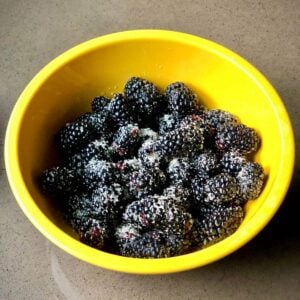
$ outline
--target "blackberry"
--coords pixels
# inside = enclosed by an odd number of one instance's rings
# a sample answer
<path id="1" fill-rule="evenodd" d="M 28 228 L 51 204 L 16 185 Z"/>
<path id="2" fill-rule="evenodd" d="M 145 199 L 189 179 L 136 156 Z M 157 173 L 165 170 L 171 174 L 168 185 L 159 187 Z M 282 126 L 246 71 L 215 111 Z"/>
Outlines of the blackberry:
<path id="1" fill-rule="evenodd" d="M 246 157 L 242 155 L 237 152 L 225 152 L 220 161 L 220 164 L 223 170 L 233 175 L 235 175 L 240 171 L 247 161 Z"/>
<path id="2" fill-rule="evenodd" d="M 205 202 L 216 203 L 223 203 L 232 201 L 233 199 L 239 195 L 240 189 L 237 181 L 235 177 L 233 177 L 227 173 L 221 173 L 207 180 L 204 186 L 204 192 L 206 196 L 204 200 Z"/>
<path id="3" fill-rule="evenodd" d="M 190 200 L 191 195 L 190 190 L 179 183 L 176 184 L 168 186 L 170 187 L 165 188 L 163 192 L 163 196 L 167 197 L 170 201 L 174 202 L 174 204 L 185 209 L 189 209 L 191 206 L 191 198 Z"/>
<path id="4" fill-rule="evenodd" d="M 238 123 L 238 119 L 235 116 L 228 112 L 223 110 L 217 109 L 213 109 L 209 110 L 205 110 L 203 115 L 204 121 L 208 126 L 215 130 L 222 125 L 230 123 Z"/>
<path id="5" fill-rule="evenodd" d="M 261 192 L 263 186 L 264 180 L 264 176 L 263 169 L 258 163 L 248 162 L 241 169 L 238 173 L 236 178 L 237 178 L 241 191 L 242 196 L 247 200 L 251 200 L 257 198 Z"/>
<path id="6" fill-rule="evenodd" d="M 108 106 L 108 110 L 110 118 L 119 126 L 121 126 L 127 123 L 132 121 L 130 110 L 130 104 L 128 100 L 126 100 L 122 94 L 114 94 Z"/>
<path id="7" fill-rule="evenodd" d="M 159 134 L 162 135 L 166 133 L 175 129 L 179 124 L 179 119 L 177 115 L 173 114 L 164 114 L 163 116 L 159 118 Z"/>
<path id="8" fill-rule="evenodd" d="M 82 181 L 85 187 L 90 190 L 94 188 L 100 184 L 109 184 L 115 181 L 115 180 L 117 176 L 116 174 L 117 170 L 114 164 L 110 162 L 103 160 L 98 159 L 96 158 L 92 158 L 84 167 L 81 172 Z"/>
<path id="9" fill-rule="evenodd" d="M 91 131 L 92 129 L 93 135 L 97 138 L 104 138 L 108 140 L 111 138 L 112 133 L 115 129 L 113 124 L 110 122 L 108 112 L 107 110 L 102 110 L 104 111 L 91 113 L 86 115 L 85 120 L 86 124 L 87 122 Z"/>
<path id="10" fill-rule="evenodd" d="M 87 146 L 83 148 L 76 154 L 72 156 L 68 159 L 66 161 L 67 166 L 74 170 L 81 170 L 92 158 L 96 157 L 97 159 L 106 160 L 110 160 L 112 155 L 112 150 L 109 146 L 108 142 L 104 140 L 95 140 L 87 144 Z"/>
<path id="11" fill-rule="evenodd" d="M 158 142 L 158 146 L 161 150 L 164 155 L 169 159 L 181 155 L 185 155 L 187 156 L 195 151 L 201 150 L 203 147 L 204 138 L 203 135 L 203 130 L 197 126 L 195 122 L 191 122 L 185 126 L 181 126 L 172 131 L 169 132 L 162 136 L 161 137 Z"/>
<path id="12" fill-rule="evenodd" d="M 156 140 L 148 139 L 141 146 L 138 151 L 138 157 L 144 166 L 148 168 L 159 167 L 164 161 L 164 157 L 162 152 L 158 147 L 158 143 Z"/>
<path id="13" fill-rule="evenodd" d="M 41 176 L 40 179 L 41 188 L 46 192 L 51 195 L 60 195 L 74 193 L 80 188 L 78 179 L 75 172 L 65 167 L 56 166 L 56 167 L 51 168 L 44 171 Z"/>
<path id="14" fill-rule="evenodd" d="M 132 156 L 136 154 L 137 154 L 137 147 L 139 143 L 140 139 L 140 131 L 138 126 L 134 124 L 127 124 L 125 125 L 120 127 L 114 135 L 113 137 L 112 148 L 118 155 L 120 157 L 125 157 Z"/>
<path id="15" fill-rule="evenodd" d="M 152 194 L 161 190 L 165 184 L 166 178 L 164 174 L 159 168 L 155 167 L 150 169 L 143 168 L 133 172 L 130 174 L 129 189 L 130 192 L 133 196 L 138 197 L 145 195 Z"/>
<path id="16" fill-rule="evenodd" d="M 257 151 L 259 144 L 259 138 L 257 134 L 254 129 L 248 127 L 242 124 L 229 123 L 224 125 L 219 128 L 216 137 L 216 145 L 219 150 L 224 151 L 236 151 L 242 154 L 248 154 Z"/>
<path id="17" fill-rule="evenodd" d="M 207 246 L 215 243 L 222 240 L 231 235 L 235 232 L 240 225 L 244 217 L 244 212 L 241 206 L 230 206 L 228 207 L 221 204 L 207 209 L 204 217 L 200 220 L 200 224 L 196 222 L 196 228 L 194 228 L 198 230 L 198 238 L 201 237 L 203 246 Z"/>
<path id="18" fill-rule="evenodd" d="M 137 77 L 132 77 L 126 82 L 124 89 L 124 95 L 133 102 L 136 107 L 139 114 L 151 116 L 155 112 L 158 105 L 162 98 L 162 96 L 157 88 L 154 84 L 144 79 Z"/>
<path id="19" fill-rule="evenodd" d="M 140 131 L 140 137 L 142 141 L 143 142 L 147 140 L 152 141 L 154 141 L 158 139 L 158 133 L 150 128 L 141 128 Z"/>
<path id="20" fill-rule="evenodd" d="M 102 224 L 103 223 L 99 220 L 93 219 L 88 219 L 86 222 L 85 226 L 81 228 L 79 232 L 80 240 L 81 241 L 86 244 L 98 249 L 102 249 L 105 248 L 107 241 L 109 237 L 108 231 L 106 226 Z"/>
<path id="21" fill-rule="evenodd" d="M 100 112 L 102 111 L 108 106 L 110 99 L 106 97 L 102 96 L 96 96 L 92 101 L 91 105 L 92 111 L 96 112 Z"/>
<path id="22" fill-rule="evenodd" d="M 81 149 L 84 145 L 90 141 L 94 134 L 94 130 L 90 127 L 89 123 L 83 118 L 82 120 L 76 121 L 72 123 L 67 123 L 58 133 L 56 137 L 57 144 L 59 149 L 63 155 L 67 156 Z"/>
<path id="23" fill-rule="evenodd" d="M 203 202 L 205 197 L 205 193 L 204 186 L 209 177 L 209 175 L 203 169 L 199 169 L 196 176 L 192 179 L 191 184 L 191 188 L 195 202 L 196 206 L 197 206 Z"/>
<path id="24" fill-rule="evenodd" d="M 177 183 L 181 183 L 185 184 L 186 183 L 190 180 L 191 174 L 191 166 L 188 158 L 184 157 L 182 158 L 173 158 L 170 162 L 167 168 L 166 172 L 171 183 L 172 184 Z"/>
<path id="25" fill-rule="evenodd" d="M 184 83 L 180 82 L 176 82 L 167 86 L 166 91 L 166 95 L 169 103 L 169 107 L 170 111 L 175 112 L 181 115 L 183 115 L 190 114 L 197 106 L 197 98 L 196 96 Z"/>
<path id="26" fill-rule="evenodd" d="M 213 175 L 217 173 L 220 167 L 219 160 L 217 154 L 215 153 L 211 150 L 207 150 L 195 158 L 193 164 L 196 171 L 196 172 L 199 170 L 203 170 L 209 174 L 209 175 Z"/>

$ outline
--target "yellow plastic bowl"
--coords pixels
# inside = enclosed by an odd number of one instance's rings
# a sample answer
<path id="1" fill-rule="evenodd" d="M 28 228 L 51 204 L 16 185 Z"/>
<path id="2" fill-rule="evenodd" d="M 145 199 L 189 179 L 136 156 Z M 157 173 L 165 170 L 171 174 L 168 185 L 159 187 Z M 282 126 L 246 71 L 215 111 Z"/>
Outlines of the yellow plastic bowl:
<path id="1" fill-rule="evenodd" d="M 226 256 L 241 247 L 261 231 L 278 209 L 288 189 L 294 165 L 294 142 L 292 128 L 285 108 L 279 97 L 268 81 L 251 65 L 235 53 L 208 40 L 182 33 L 158 30 L 139 30 L 112 34 L 94 39 L 79 45 L 59 56 L 40 71 L 28 85 L 21 95 L 12 113 L 7 130 L 5 144 L 5 163 L 10 184 L 17 201 L 26 215 L 39 231 L 60 248 L 82 260 L 101 267 L 130 273 L 153 274 L 177 272 L 205 265 Z M 243 123 L 256 129 L 262 138 L 262 145 L 255 158 L 262 165 L 268 177 L 265 187 L 260 197 L 246 206 L 246 217 L 239 229 L 231 236 L 220 242 L 205 249 L 189 254 L 171 258 L 155 259 L 142 259 L 122 257 L 94 249 L 80 242 L 77 237 L 65 223 L 50 201 L 41 194 L 36 179 L 44 169 L 55 164 L 56 158 L 53 143 L 53 136 L 64 123 L 89 109 L 90 99 L 99 94 L 110 95 L 114 92 L 122 92 L 122 88 L 127 79 L 133 75 L 143 77 L 157 84 L 161 89 L 171 82 L 182 81 L 192 88 L 209 108 L 218 108 L 230 111 L 238 116 Z"/>

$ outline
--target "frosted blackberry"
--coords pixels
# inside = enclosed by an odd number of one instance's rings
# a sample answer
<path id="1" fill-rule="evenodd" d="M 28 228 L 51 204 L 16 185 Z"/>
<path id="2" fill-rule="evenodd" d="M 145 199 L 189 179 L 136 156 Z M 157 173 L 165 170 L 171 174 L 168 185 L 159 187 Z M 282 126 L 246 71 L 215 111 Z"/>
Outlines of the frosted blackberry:
<path id="1" fill-rule="evenodd" d="M 263 186 L 264 180 L 264 176 L 263 169 L 258 163 L 248 162 L 241 169 L 238 173 L 236 178 L 237 178 L 241 191 L 242 196 L 247 200 L 249 200 L 256 199 L 260 194 Z"/>
<path id="2" fill-rule="evenodd" d="M 247 161 L 246 157 L 242 155 L 237 152 L 225 152 L 220 161 L 220 164 L 224 171 L 225 171 L 233 175 L 235 175 L 240 171 Z"/>
<path id="3" fill-rule="evenodd" d="M 167 168 L 166 172 L 171 183 L 172 184 L 176 183 L 180 183 L 180 182 L 184 184 L 188 182 L 190 180 L 191 176 L 191 166 L 188 158 L 184 157 L 182 158 L 173 158 L 170 162 Z"/>
<path id="4" fill-rule="evenodd" d="M 238 123 L 238 121 L 237 117 L 226 111 L 218 109 L 214 109 L 210 110 L 206 110 L 203 115 L 204 121 L 207 125 L 214 129 L 217 129 L 219 126 L 230 123 Z"/>
<path id="5" fill-rule="evenodd" d="M 175 129 L 179 124 L 179 117 L 174 114 L 164 114 L 163 116 L 159 118 L 159 134 L 162 135 L 170 131 Z"/>
<path id="6" fill-rule="evenodd" d="M 154 84 L 144 79 L 136 77 L 132 77 L 126 82 L 124 89 L 124 95 L 133 102 L 137 109 L 138 113 L 150 116 L 156 109 L 160 100 L 161 102 L 162 96 L 159 91 Z"/>
<path id="7" fill-rule="evenodd" d="M 93 219 L 88 219 L 84 227 L 82 227 L 79 231 L 80 240 L 84 243 L 98 249 L 104 249 L 106 245 L 109 235 L 107 227 L 99 220 Z"/>
<path id="8" fill-rule="evenodd" d="M 204 192 L 206 196 L 204 200 L 205 202 L 216 203 L 223 203 L 232 201 L 233 199 L 239 195 L 240 190 L 239 185 L 235 177 L 232 176 L 227 173 L 221 173 L 207 180 L 204 186 Z"/>
<path id="9" fill-rule="evenodd" d="M 158 146 L 158 142 L 156 140 L 148 139 L 143 143 L 138 151 L 138 157 L 144 166 L 148 168 L 159 167 L 164 160 L 164 156 L 162 152 L 159 148 Z"/>
<path id="10" fill-rule="evenodd" d="M 114 94 L 114 95 L 110 102 L 108 106 L 108 110 L 110 118 L 119 126 L 121 126 L 129 122 L 131 122 L 130 103 L 128 100 L 126 100 L 122 94 Z"/>
<path id="11" fill-rule="evenodd" d="M 57 166 L 46 170 L 43 172 L 40 178 L 40 182 L 42 189 L 46 192 L 51 195 L 57 195 L 74 193 L 80 188 L 79 183 L 80 183 L 74 171 L 64 167 Z"/>
<path id="12" fill-rule="evenodd" d="M 90 129 L 93 133 L 93 135 L 97 138 L 101 138 L 110 139 L 112 134 L 112 131 L 114 131 L 114 125 L 110 122 L 108 112 L 105 108 L 105 110 L 88 114 L 87 113 L 84 121 L 88 124 Z"/>
<path id="13" fill-rule="evenodd" d="M 91 105 L 92 111 L 96 112 L 100 112 L 104 110 L 108 106 L 110 99 L 106 97 L 102 96 L 96 96 L 92 101 Z"/>
<path id="14" fill-rule="evenodd" d="M 141 128 L 139 134 L 140 132 L 140 137 L 142 141 L 143 142 L 147 140 L 152 141 L 154 141 L 158 139 L 158 133 L 150 128 Z"/>
<path id="15" fill-rule="evenodd" d="M 222 240 L 231 235 L 235 232 L 240 225 L 244 217 L 244 213 L 242 207 L 238 206 L 230 206 L 228 207 L 220 204 L 216 206 L 212 206 L 211 209 L 207 209 L 206 213 L 202 219 L 200 219 L 200 226 L 197 226 L 198 233 L 198 237 L 202 237 L 202 245 L 207 246 L 215 243 Z"/>
<path id="16" fill-rule="evenodd" d="M 163 187 L 165 183 L 166 179 L 165 175 L 159 168 L 155 167 L 150 169 L 143 168 L 137 171 L 135 171 L 130 174 L 129 183 L 129 190 L 132 195 L 136 197 L 141 197 L 139 196 L 145 195 L 152 194 L 161 190 Z"/>
<path id="17" fill-rule="evenodd" d="M 161 137 L 158 142 L 158 147 L 166 157 L 171 158 L 177 156 L 183 155 L 187 156 L 193 152 L 201 150 L 203 146 L 204 141 L 203 130 L 196 125 L 197 124 L 193 122 L 185 126 L 181 126 L 172 131 L 169 132 L 162 136 Z"/>
<path id="18" fill-rule="evenodd" d="M 92 158 L 96 157 L 97 159 L 104 160 L 110 160 L 112 156 L 112 150 L 109 145 L 107 141 L 103 140 L 94 140 L 88 144 L 83 148 L 76 154 L 67 159 L 66 162 L 67 166 L 77 171 L 82 169 Z"/>
<path id="19" fill-rule="evenodd" d="M 163 192 L 163 196 L 167 197 L 170 201 L 174 202 L 174 204 L 184 209 L 188 209 L 190 208 L 192 203 L 190 197 L 191 199 L 191 194 L 190 190 L 179 183 L 176 184 L 168 186 L 170 187 L 165 188 Z"/>
<path id="20" fill-rule="evenodd" d="M 190 114 L 197 106 L 197 98 L 196 96 L 184 83 L 180 82 L 176 82 L 171 84 L 166 88 L 166 95 L 169 103 L 169 107 L 170 111 L 175 112 L 182 115 Z"/>
<path id="21" fill-rule="evenodd" d="M 209 174 L 212 175 L 217 173 L 220 167 L 219 160 L 217 154 L 212 151 L 213 150 L 209 150 L 204 152 L 195 158 L 194 163 L 194 167 L 196 171 L 203 170 Z"/>
<path id="22" fill-rule="evenodd" d="M 127 124 L 125 125 L 120 127 L 114 135 L 113 137 L 112 148 L 117 155 L 121 157 L 125 157 L 132 156 L 136 154 L 137 154 L 137 147 L 139 143 L 140 139 L 140 131 L 138 126 L 134 124 Z"/>
<path id="23" fill-rule="evenodd" d="M 200 204 L 204 201 L 205 195 L 204 185 L 209 178 L 209 177 L 208 173 L 203 170 L 204 169 L 199 169 L 197 172 L 196 176 L 192 179 L 191 184 L 191 188 L 195 202 L 198 206 Z"/>
<path id="24" fill-rule="evenodd" d="M 219 127 L 216 137 L 216 145 L 219 150 L 224 151 L 236 151 L 242 154 L 248 154 L 257 151 L 260 141 L 258 136 L 254 129 L 248 127 L 242 124 L 229 123 Z"/>
<path id="25" fill-rule="evenodd" d="M 117 175 L 116 174 L 117 170 L 114 164 L 110 162 L 103 160 L 98 159 L 96 158 L 92 158 L 84 167 L 81 173 L 82 181 L 85 187 L 89 189 L 90 190 L 99 185 L 100 184 L 109 184 L 115 181 Z"/>

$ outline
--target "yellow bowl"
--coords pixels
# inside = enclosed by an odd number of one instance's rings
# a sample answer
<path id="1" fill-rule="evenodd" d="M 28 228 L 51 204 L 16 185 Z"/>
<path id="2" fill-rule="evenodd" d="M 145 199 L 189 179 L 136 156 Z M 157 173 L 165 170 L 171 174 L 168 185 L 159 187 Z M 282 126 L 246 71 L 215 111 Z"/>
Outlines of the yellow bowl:
<path id="1" fill-rule="evenodd" d="M 101 267 L 131 273 L 152 274 L 177 272 L 205 265 L 232 253 L 251 239 L 267 224 L 279 207 L 289 186 L 294 164 L 294 142 L 292 128 L 285 108 L 279 97 L 268 81 L 250 64 L 233 52 L 208 40 L 186 34 L 160 30 L 138 30 L 112 34 L 94 39 L 75 47 L 56 58 L 39 72 L 23 91 L 12 113 L 7 130 L 5 144 L 5 163 L 10 184 L 17 201 L 26 215 L 39 231 L 60 248 L 82 260 Z M 218 243 L 205 249 L 177 257 L 158 259 L 146 259 L 128 258 L 100 251 L 81 243 L 48 200 L 40 192 L 36 180 L 43 169 L 55 164 L 56 158 L 53 143 L 53 135 L 64 123 L 89 109 L 90 100 L 94 95 L 102 94 L 110 96 L 114 92 L 122 92 L 122 88 L 127 79 L 133 75 L 143 77 L 157 84 L 162 88 L 174 81 L 183 81 L 195 91 L 209 108 L 220 108 L 236 114 L 245 124 L 256 129 L 262 138 L 262 145 L 255 158 L 263 167 L 268 176 L 264 190 L 259 198 L 247 204 L 245 220 L 233 235 Z"/>

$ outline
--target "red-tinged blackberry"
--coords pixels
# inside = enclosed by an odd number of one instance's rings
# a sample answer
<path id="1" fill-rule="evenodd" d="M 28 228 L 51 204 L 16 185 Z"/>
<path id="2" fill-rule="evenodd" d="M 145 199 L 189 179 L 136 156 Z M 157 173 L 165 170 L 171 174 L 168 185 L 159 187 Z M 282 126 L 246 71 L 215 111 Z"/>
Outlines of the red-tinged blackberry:
<path id="1" fill-rule="evenodd" d="M 138 115 L 139 114 L 151 116 L 155 112 L 159 102 L 163 99 L 161 94 L 157 88 L 154 84 L 144 79 L 137 77 L 132 77 L 126 82 L 124 89 L 124 95 L 133 102 L 136 107 Z"/>
<path id="2" fill-rule="evenodd" d="M 115 153 L 120 157 L 124 157 L 133 156 L 138 153 L 137 152 L 140 139 L 140 130 L 138 126 L 134 124 L 127 124 L 125 125 L 120 127 L 114 135 L 113 137 L 112 148 Z"/>
<path id="3" fill-rule="evenodd" d="M 193 164 L 194 167 L 196 172 L 198 172 L 198 170 L 203 170 L 209 174 L 210 175 L 216 174 L 219 171 L 220 167 L 219 160 L 217 154 L 215 153 L 211 150 L 206 150 L 208 151 L 205 151 L 199 155 L 194 159 Z"/>
<path id="4" fill-rule="evenodd" d="M 116 180 L 117 174 L 116 175 L 117 171 L 116 165 L 112 163 L 104 160 L 100 160 L 94 157 L 86 164 L 80 173 L 80 174 L 82 178 L 82 182 L 85 187 L 90 190 L 93 189 L 100 184 L 110 184 Z"/>
<path id="5" fill-rule="evenodd" d="M 211 127 L 211 128 L 216 130 L 219 126 L 230 123 L 238 123 L 238 121 L 237 117 L 226 111 L 218 109 L 210 109 L 212 110 L 208 110 L 204 111 L 203 117 L 205 124 L 206 124 Z"/>
<path id="6" fill-rule="evenodd" d="M 149 139 L 144 142 L 143 143 L 138 151 L 138 157 L 144 166 L 148 168 L 158 167 L 163 163 L 165 158 L 164 157 L 162 152 L 158 147 L 158 141 L 150 139 Z"/>
<path id="7" fill-rule="evenodd" d="M 207 246 L 215 243 L 222 240 L 231 235 L 235 232 L 240 225 L 244 217 L 244 212 L 242 207 L 238 206 L 227 206 L 220 204 L 206 209 L 205 215 L 199 220 L 201 224 L 198 224 L 197 229 L 201 232 L 198 232 L 198 237 L 202 237 L 202 245 Z"/>
<path id="8" fill-rule="evenodd" d="M 159 168 L 156 167 L 152 168 L 147 168 L 149 169 L 143 168 L 138 170 L 131 173 L 129 179 L 129 190 L 132 195 L 136 197 L 140 197 L 143 195 L 147 195 L 152 194 L 161 190 L 162 190 L 166 180 L 165 174 L 159 169 Z"/>
<path id="9" fill-rule="evenodd" d="M 104 160 L 110 160 L 112 156 L 112 150 L 107 141 L 106 141 L 102 139 L 100 140 L 95 140 L 89 143 L 76 154 L 67 159 L 66 162 L 67 166 L 77 171 L 82 169 L 92 158 L 96 157 L 97 159 Z"/>
<path id="10" fill-rule="evenodd" d="M 116 125 L 121 126 L 127 123 L 132 121 L 132 119 L 130 109 L 131 109 L 130 105 L 131 105 L 129 101 L 121 94 L 114 94 L 108 106 L 108 112 L 110 117 L 114 122 Z"/>
<path id="11" fill-rule="evenodd" d="M 100 112 L 104 110 L 107 106 L 109 103 L 110 99 L 106 97 L 102 96 L 96 96 L 92 101 L 91 105 L 92 111 L 96 112 Z"/>
<path id="12" fill-rule="evenodd" d="M 181 115 L 183 115 L 190 114 L 197 106 L 197 98 L 196 96 L 184 83 L 180 82 L 176 82 L 167 86 L 166 91 L 166 96 L 168 100 L 169 104 L 169 107 L 170 111 L 175 112 Z"/>
<path id="13" fill-rule="evenodd" d="M 97 249 L 104 249 L 106 245 L 107 241 L 109 237 L 109 232 L 106 226 L 99 220 L 93 219 L 91 218 L 86 221 L 85 227 L 84 225 L 79 231 L 80 241 Z"/>
<path id="14" fill-rule="evenodd" d="M 237 152 L 226 152 L 222 157 L 220 160 L 220 164 L 223 170 L 233 175 L 236 175 L 242 168 L 247 162 L 247 160 L 245 156 Z"/>
<path id="15" fill-rule="evenodd" d="M 170 201 L 174 202 L 174 204 L 184 209 L 188 209 L 190 208 L 192 204 L 191 199 L 191 194 L 190 190 L 178 182 L 177 184 L 171 185 L 169 187 L 165 188 L 163 192 L 163 196 L 167 197 Z"/>
<path id="16" fill-rule="evenodd" d="M 206 171 L 202 170 L 204 169 L 199 169 L 197 172 L 196 176 L 191 180 L 191 189 L 193 198 L 196 205 L 197 206 L 203 203 L 205 196 L 205 192 L 204 187 L 206 182 L 209 178 L 209 176 Z"/>
<path id="17" fill-rule="evenodd" d="M 171 184 L 180 183 L 185 184 L 190 180 L 191 176 L 191 167 L 189 159 L 186 157 L 183 157 L 179 158 L 173 158 L 170 162 L 166 170 L 166 174 L 167 174 Z"/>
<path id="18" fill-rule="evenodd" d="M 159 134 L 162 135 L 168 132 L 173 130 L 177 127 L 179 126 L 179 122 L 180 118 L 175 114 L 164 114 L 163 116 L 159 118 Z"/>
<path id="19" fill-rule="evenodd" d="M 222 151 L 236 151 L 242 154 L 248 154 L 257 151 L 259 144 L 260 140 L 257 134 L 254 129 L 250 128 L 245 125 L 241 124 L 230 123 L 228 124 L 224 124 L 223 126 L 219 127 L 217 133 L 215 142 L 218 149 Z"/>
<path id="20" fill-rule="evenodd" d="M 241 190 L 241 194 L 245 199 L 249 200 L 256 199 L 260 194 L 261 193 L 264 181 L 264 177 L 263 169 L 258 163 L 248 162 L 241 169 L 238 173 L 236 178 L 239 184 Z"/>
<path id="21" fill-rule="evenodd" d="M 223 203 L 232 201 L 234 198 L 238 196 L 240 192 L 240 188 L 236 178 L 224 172 L 217 175 L 207 180 L 204 186 L 204 189 L 205 197 L 204 201 L 210 203 Z"/>
<path id="22" fill-rule="evenodd" d="M 45 170 L 40 177 L 40 184 L 42 189 L 46 192 L 51 195 L 61 195 L 75 193 L 80 187 L 79 181 L 74 170 L 69 169 L 65 167 L 58 166 Z"/>
<path id="23" fill-rule="evenodd" d="M 203 130 L 197 126 L 195 122 L 191 122 L 185 126 L 181 126 L 167 133 L 160 138 L 158 142 L 158 147 L 166 157 L 170 159 L 170 158 L 178 156 L 183 155 L 187 156 L 196 151 L 200 151 L 203 147 L 204 138 L 203 134 Z"/>

